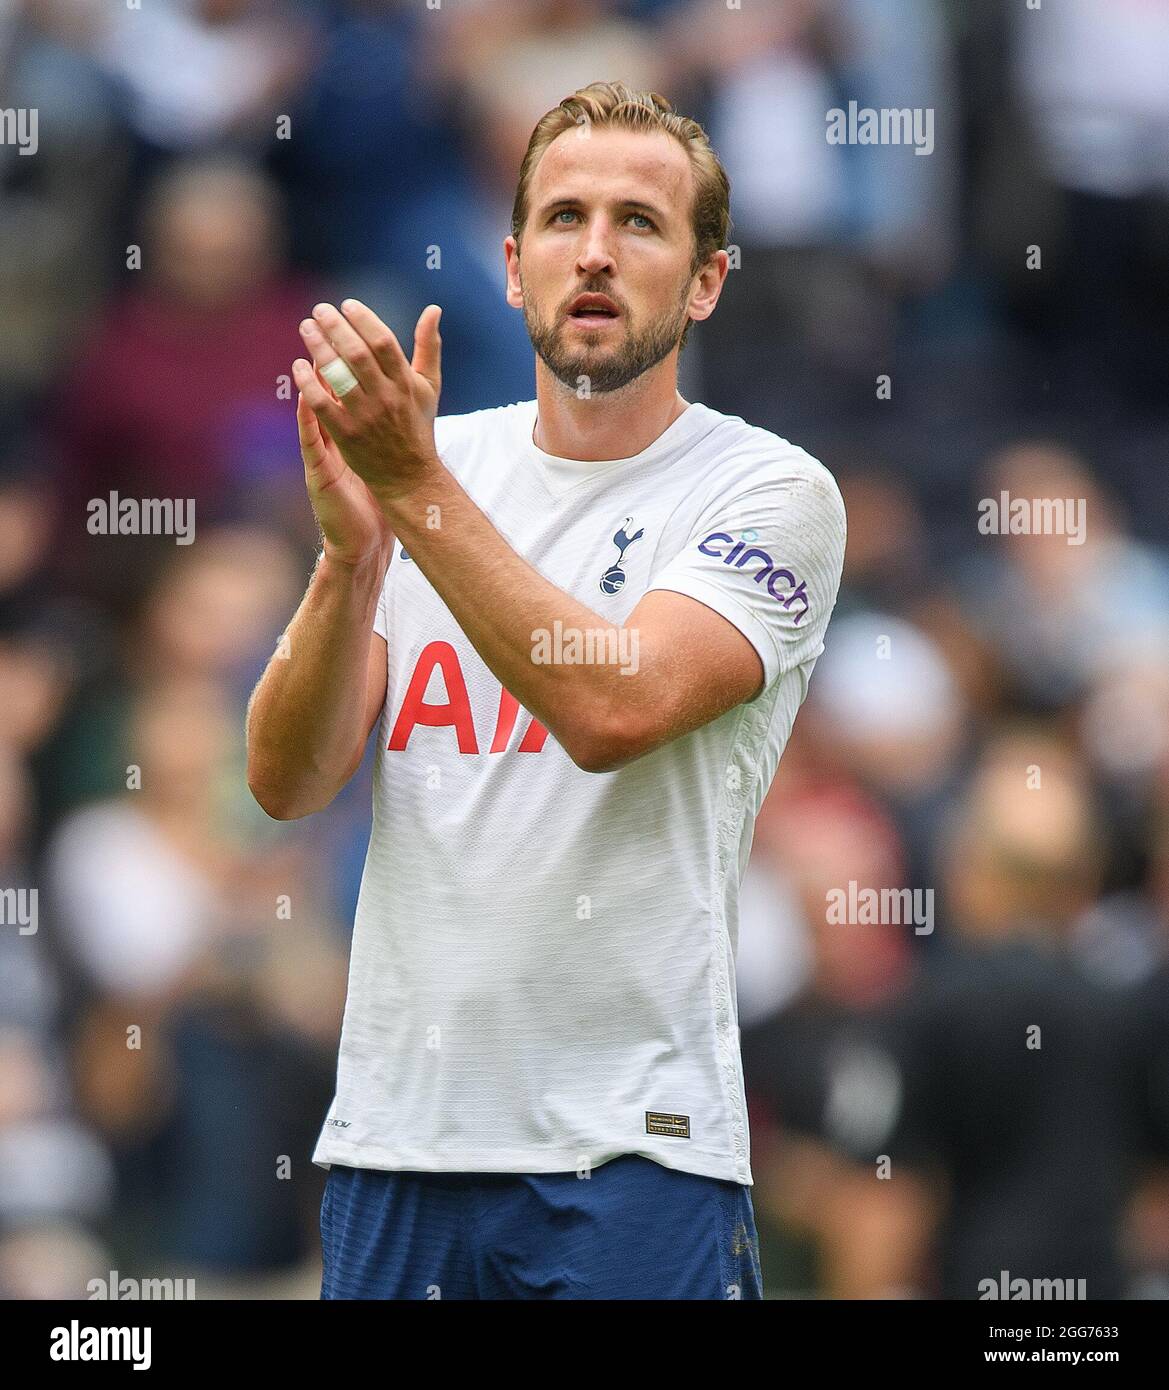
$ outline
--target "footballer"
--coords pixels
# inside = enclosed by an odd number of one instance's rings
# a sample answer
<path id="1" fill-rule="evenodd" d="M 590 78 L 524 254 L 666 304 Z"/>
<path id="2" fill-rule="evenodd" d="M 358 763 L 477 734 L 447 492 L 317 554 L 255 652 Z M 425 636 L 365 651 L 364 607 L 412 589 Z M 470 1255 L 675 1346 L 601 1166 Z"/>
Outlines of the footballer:
<path id="1" fill-rule="evenodd" d="M 310 586 L 248 706 L 248 780 L 257 801 L 274 818 L 300 818 L 326 807 L 359 766 L 370 731 L 378 726 L 371 834 L 356 914 L 336 1091 L 312 1159 L 329 1171 L 322 1208 L 323 1299 L 748 1299 L 762 1296 L 734 981 L 739 889 L 757 815 L 804 697 L 838 592 L 845 540 L 844 505 L 830 472 L 796 445 L 678 394 L 678 358 L 691 324 L 714 313 L 728 271 L 729 181 L 702 128 L 659 95 L 596 82 L 567 98 L 537 123 L 520 170 L 505 258 L 507 303 L 522 311 L 535 353 L 536 399 L 442 417 L 439 306 L 421 312 L 409 362 L 393 332 L 363 303 L 319 304 L 300 326 L 307 356 L 293 363 L 305 480 L 324 543 Z"/>

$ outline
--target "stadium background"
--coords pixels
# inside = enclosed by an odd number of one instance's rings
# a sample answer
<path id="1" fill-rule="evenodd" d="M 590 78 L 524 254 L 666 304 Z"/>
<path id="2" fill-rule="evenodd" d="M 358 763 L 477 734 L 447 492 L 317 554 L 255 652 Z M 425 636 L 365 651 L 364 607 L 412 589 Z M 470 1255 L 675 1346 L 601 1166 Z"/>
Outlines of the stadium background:
<path id="1" fill-rule="evenodd" d="M 84 1296 L 91 1278 L 196 1278 L 197 1296 L 315 1297 L 319 1172 L 308 1159 L 330 1093 L 348 941 L 368 825 L 369 763 L 325 815 L 282 826 L 252 805 L 243 776 L 242 715 L 247 696 L 304 587 L 314 550 L 290 403 L 277 388 L 301 348 L 295 325 L 318 298 L 365 297 L 405 338 L 426 302 L 444 305 L 444 414 L 532 397 L 532 353 L 519 315 L 504 304 L 501 253 L 520 156 L 536 118 L 579 85 L 604 77 L 658 90 L 706 125 L 730 173 L 736 269 L 682 357 L 682 394 L 796 440 L 835 471 L 849 507 L 849 546 L 841 598 L 807 703 L 759 823 L 744 895 L 739 984 L 764 1268 L 770 1295 L 975 1297 L 980 1278 L 1085 1278 L 1088 1297 L 1169 1293 L 1169 399 L 1169 6 L 1147 0 L 945 3 L 920 0 L 442 0 L 267 3 L 262 0 L 0 0 L 0 107 L 38 110 L 37 153 L 0 149 L 0 886 L 38 889 L 38 931 L 0 928 L 0 1296 Z M 87 501 L 109 496 L 197 499 L 196 542 L 87 534 Z M 932 110 L 934 149 L 828 144 L 825 112 L 849 103 Z M 1087 538 L 980 534 L 979 500 L 1064 497 L 1086 507 Z M 933 891 L 931 928 L 826 921 L 826 894 L 849 884 Z"/>

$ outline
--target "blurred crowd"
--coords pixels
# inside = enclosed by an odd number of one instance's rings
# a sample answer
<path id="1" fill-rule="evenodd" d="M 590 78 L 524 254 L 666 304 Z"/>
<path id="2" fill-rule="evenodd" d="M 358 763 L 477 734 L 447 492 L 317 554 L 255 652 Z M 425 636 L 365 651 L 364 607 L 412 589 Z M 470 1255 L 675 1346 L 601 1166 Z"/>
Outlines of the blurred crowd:
<path id="1" fill-rule="evenodd" d="M 1035 10 L 1004 0 L 776 0 L 734 9 L 717 0 L 374 0 L 0 0 L 0 109 L 38 111 L 36 149 L 0 142 L 0 889 L 0 1297 L 82 1296 L 95 1277 L 195 1278 L 197 1295 L 316 1296 L 315 1231 L 323 1175 L 308 1159 L 331 1093 L 350 927 L 369 826 L 369 761 L 331 809 L 307 823 L 273 824 L 250 800 L 243 773 L 243 706 L 309 577 L 316 538 L 297 453 L 289 373 L 300 320 L 319 298 L 363 297 L 406 337 L 425 303 L 443 304 L 445 414 L 533 397 L 533 355 L 520 314 L 505 304 L 502 252 L 520 158 L 536 119 L 579 85 L 606 78 L 660 91 L 706 126 L 731 175 L 734 265 L 715 316 L 692 335 L 682 359 L 682 394 L 796 440 L 839 477 L 850 517 L 844 587 L 809 697 L 760 818 L 743 892 L 738 982 L 765 1281 L 774 1295 L 977 1297 L 981 1279 L 1085 1278 L 1088 1296 L 1169 1297 L 1169 493 L 1160 480 L 1169 434 L 1169 9 L 1132 0 L 1067 0 Z M 824 113 L 850 103 L 932 109 L 934 149 L 829 144 Z M 91 534 L 91 503 L 112 498 L 194 498 L 196 538 Z M 1079 499 L 1087 536 L 982 534 L 979 501 L 1010 497 Z M 846 888 L 929 890 L 929 922 L 831 921 L 825 903 Z"/>

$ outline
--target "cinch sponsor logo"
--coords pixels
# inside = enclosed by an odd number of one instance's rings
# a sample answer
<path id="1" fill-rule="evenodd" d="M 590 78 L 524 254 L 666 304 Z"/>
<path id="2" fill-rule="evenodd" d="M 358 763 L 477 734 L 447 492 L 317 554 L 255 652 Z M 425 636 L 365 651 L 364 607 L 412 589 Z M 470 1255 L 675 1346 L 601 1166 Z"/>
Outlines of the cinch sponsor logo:
<path id="1" fill-rule="evenodd" d="M 717 532 L 709 535 L 698 546 L 700 553 L 715 558 L 721 558 L 723 563 L 742 569 L 754 559 L 762 564 L 754 579 L 757 584 L 766 581 L 767 592 L 788 610 L 798 599 L 804 606 L 793 619 L 793 625 L 798 625 L 809 608 L 805 582 L 801 581 L 797 588 L 794 574 L 785 568 L 779 567 L 769 553 L 742 540 L 735 542 L 729 552 L 714 547 L 715 543 L 730 544 L 735 538 L 728 533 Z M 793 587 L 787 596 L 777 592 L 775 585 L 780 581 Z"/>

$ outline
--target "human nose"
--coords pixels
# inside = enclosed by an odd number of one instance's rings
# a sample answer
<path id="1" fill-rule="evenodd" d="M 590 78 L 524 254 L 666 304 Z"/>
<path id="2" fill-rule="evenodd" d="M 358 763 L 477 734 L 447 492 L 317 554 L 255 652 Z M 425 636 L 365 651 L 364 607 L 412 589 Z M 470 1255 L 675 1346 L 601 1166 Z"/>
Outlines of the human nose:
<path id="1" fill-rule="evenodd" d="M 599 271 L 614 269 L 612 249 L 613 229 L 605 217 L 596 217 L 589 220 L 586 226 L 578 254 L 578 269 L 583 274 L 595 274 Z"/>

